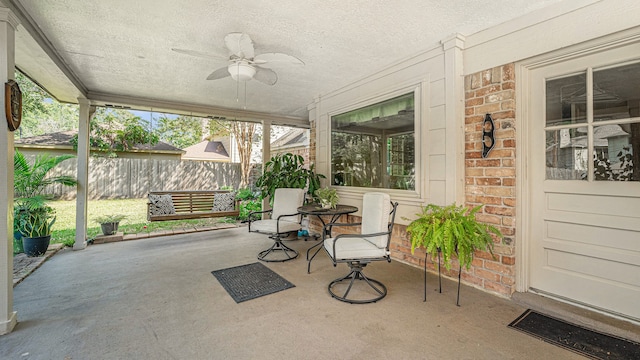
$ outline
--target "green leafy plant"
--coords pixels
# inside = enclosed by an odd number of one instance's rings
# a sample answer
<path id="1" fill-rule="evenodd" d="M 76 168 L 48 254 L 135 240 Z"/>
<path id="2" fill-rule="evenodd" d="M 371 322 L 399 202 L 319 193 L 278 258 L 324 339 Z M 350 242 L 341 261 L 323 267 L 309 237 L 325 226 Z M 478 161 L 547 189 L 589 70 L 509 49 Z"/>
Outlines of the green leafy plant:
<path id="1" fill-rule="evenodd" d="M 316 199 L 318 199 L 319 203 L 324 206 L 329 206 L 327 207 L 335 208 L 339 200 L 336 189 L 326 187 L 315 190 L 314 194 Z"/>
<path id="2" fill-rule="evenodd" d="M 499 230 L 494 226 L 476 221 L 475 215 L 483 206 L 477 206 L 470 210 L 463 206 L 450 205 L 444 206 L 430 204 L 422 208 L 422 213 L 416 214 L 417 218 L 406 227 L 411 240 L 413 254 L 416 248 L 421 247 L 434 258 L 441 252 L 445 266 L 449 271 L 451 264 L 451 259 L 456 253 L 461 266 L 469 269 L 476 250 L 488 250 L 493 256 L 493 241 L 492 234 L 499 238 L 503 237 Z"/>
<path id="3" fill-rule="evenodd" d="M 95 221 L 100 224 L 115 223 L 117 223 L 121 221 L 126 218 L 126 216 L 121 214 L 114 214 L 110 215 L 103 215 L 95 217 L 94 220 Z"/>
<path id="4" fill-rule="evenodd" d="M 56 219 L 54 209 L 48 206 L 44 206 L 34 209 L 30 209 L 27 215 L 20 218 L 20 231 L 23 237 L 34 238 L 51 235 L 52 227 Z"/>
<path id="5" fill-rule="evenodd" d="M 273 156 L 264 166 L 264 173 L 256 180 L 256 185 L 261 191 L 261 198 L 269 197 L 272 199 L 277 188 L 308 188 L 307 193 L 312 196 L 320 186 L 320 179 L 325 177 L 324 175 L 315 173 L 313 163 L 308 169 L 304 167 L 304 160 L 302 156 L 287 153 Z"/>
<path id="6" fill-rule="evenodd" d="M 55 156 L 45 153 L 37 155 L 32 163 L 20 151 L 16 150 L 14 154 L 14 188 L 16 199 L 16 206 L 27 209 L 35 209 L 44 206 L 45 201 L 52 197 L 43 193 L 47 186 L 55 184 L 60 184 L 66 186 L 75 186 L 77 183 L 76 179 L 70 176 L 49 176 L 50 171 L 62 162 L 75 156 L 71 155 L 65 155 Z"/>
<path id="7" fill-rule="evenodd" d="M 258 194 L 254 192 L 249 188 L 242 188 L 237 191 L 236 195 L 236 199 L 243 200 L 254 200 L 259 198 L 259 194 Z"/>

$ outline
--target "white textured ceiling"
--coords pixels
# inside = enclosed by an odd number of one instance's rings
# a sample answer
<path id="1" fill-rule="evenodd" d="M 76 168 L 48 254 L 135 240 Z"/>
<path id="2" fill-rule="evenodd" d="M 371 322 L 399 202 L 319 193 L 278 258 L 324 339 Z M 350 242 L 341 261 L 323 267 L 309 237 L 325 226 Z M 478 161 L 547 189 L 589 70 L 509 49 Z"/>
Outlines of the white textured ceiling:
<path id="1" fill-rule="evenodd" d="M 193 57 L 173 52 L 171 48 L 190 49 L 228 57 L 223 38 L 229 32 L 243 32 L 249 34 L 254 42 L 256 53 L 281 52 L 296 56 L 306 62 L 305 66 L 272 66 L 280 78 L 273 87 L 252 80 L 246 83 L 246 109 L 269 114 L 307 118 L 307 106 L 316 97 L 351 83 L 402 59 L 433 47 L 453 33 L 470 34 L 555 3 L 561 0 L 396 0 L 387 2 L 367 0 L 285 0 L 273 1 L 245 0 L 223 1 L 200 0 L 178 1 L 148 0 L 1 0 L 11 8 L 23 11 L 23 15 L 29 17 L 84 91 L 160 101 L 235 109 L 244 108 L 244 87 L 240 86 L 239 103 L 235 83 L 231 78 L 213 81 L 204 80 L 212 71 L 227 64 L 224 58 L 218 61 Z M 80 93 L 64 80 L 65 76 L 27 34 L 23 26 L 18 29 L 16 45 L 16 64 L 61 100 L 74 101 Z"/>

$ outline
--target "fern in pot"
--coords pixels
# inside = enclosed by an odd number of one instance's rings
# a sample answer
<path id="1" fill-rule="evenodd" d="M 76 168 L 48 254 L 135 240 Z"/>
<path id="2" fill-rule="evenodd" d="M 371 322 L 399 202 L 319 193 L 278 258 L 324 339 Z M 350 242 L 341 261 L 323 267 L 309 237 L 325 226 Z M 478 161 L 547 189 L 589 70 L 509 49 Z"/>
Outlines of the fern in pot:
<path id="1" fill-rule="evenodd" d="M 496 227 L 477 221 L 475 215 L 483 206 L 478 206 L 471 209 L 453 204 L 446 206 L 441 206 L 430 204 L 423 208 L 421 213 L 415 215 L 418 217 L 407 226 L 407 232 L 410 236 L 412 247 L 412 254 L 418 246 L 426 250 L 425 259 L 425 277 L 424 300 L 426 302 L 426 254 L 430 254 L 432 258 L 438 257 L 438 271 L 440 275 L 440 253 L 442 256 L 442 260 L 446 269 L 450 270 L 452 257 L 457 256 L 460 267 L 458 274 L 458 288 L 456 305 L 459 305 L 461 271 L 463 267 L 469 269 L 473 260 L 475 251 L 489 251 L 493 257 L 493 235 L 500 239 L 502 235 Z M 441 281 L 440 283 L 440 292 L 442 292 Z"/>
<path id="2" fill-rule="evenodd" d="M 449 270 L 451 266 L 451 257 L 457 255 L 460 265 L 469 269 L 473 260 L 474 252 L 480 250 L 489 251 L 493 256 L 493 239 L 492 234 L 499 238 L 503 237 L 499 230 L 492 225 L 483 223 L 477 221 L 475 215 L 483 206 L 478 206 L 471 209 L 453 204 L 446 206 L 441 206 L 430 204 L 422 209 L 422 213 L 416 214 L 417 218 L 408 225 L 407 231 L 410 236 L 412 245 L 412 254 L 418 246 L 424 248 L 427 253 L 436 258 L 441 252 L 444 266 Z"/>

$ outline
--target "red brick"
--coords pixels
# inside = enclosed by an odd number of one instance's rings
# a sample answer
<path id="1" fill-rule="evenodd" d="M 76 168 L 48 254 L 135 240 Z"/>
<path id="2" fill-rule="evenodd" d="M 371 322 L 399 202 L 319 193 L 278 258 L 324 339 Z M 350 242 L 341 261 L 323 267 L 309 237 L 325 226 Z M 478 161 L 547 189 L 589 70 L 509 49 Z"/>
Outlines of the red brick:
<path id="1" fill-rule="evenodd" d="M 510 266 L 495 262 L 489 261 L 485 261 L 485 269 L 486 269 L 499 273 L 503 275 L 507 275 L 511 276 L 514 275 L 514 268 L 512 265 Z"/>
<path id="2" fill-rule="evenodd" d="M 509 207 L 495 206 L 488 206 L 488 205 L 484 207 L 484 211 L 488 214 L 502 215 L 507 216 L 513 216 L 515 212 L 513 208 Z"/>
<path id="3" fill-rule="evenodd" d="M 488 271 L 484 269 L 475 267 L 473 270 L 474 274 L 479 277 L 483 279 L 491 281 L 498 282 L 500 281 L 500 274 L 496 273 L 492 271 Z"/>
<path id="4" fill-rule="evenodd" d="M 501 258 L 501 262 L 506 265 L 514 265 L 515 263 L 515 257 L 509 256 L 502 256 Z"/>
<path id="5" fill-rule="evenodd" d="M 508 186 L 512 187 L 515 186 L 515 179 L 512 179 L 507 178 L 503 179 L 503 186 Z"/>
<path id="6" fill-rule="evenodd" d="M 502 77 L 501 81 L 505 82 L 508 81 L 514 81 L 515 79 L 515 65 L 514 63 L 510 63 L 502 66 Z"/>
<path id="7" fill-rule="evenodd" d="M 503 204 L 506 206 L 515 207 L 516 205 L 516 199 L 514 198 L 504 198 L 503 200 Z"/>
<path id="8" fill-rule="evenodd" d="M 494 186 L 496 187 L 487 187 L 483 188 L 483 193 L 488 195 L 499 196 L 513 197 L 514 195 L 514 188 L 512 187 L 507 187 L 501 186 L 503 187 Z"/>
<path id="9" fill-rule="evenodd" d="M 471 107 L 480 105 L 484 104 L 484 98 L 480 97 L 476 97 L 478 98 L 471 98 L 466 100 L 465 102 L 465 106 L 467 107 Z"/>
<path id="10" fill-rule="evenodd" d="M 508 148 L 515 148 L 516 144 L 516 143 L 514 139 L 504 139 L 502 143 L 503 147 Z"/>
<path id="11" fill-rule="evenodd" d="M 491 114 L 492 119 L 495 121 L 496 120 L 509 119 L 515 119 L 515 110 L 510 110 L 506 111 L 498 111 L 494 113 Z"/>
<path id="12" fill-rule="evenodd" d="M 516 108 L 516 104 L 515 100 L 509 100 L 501 102 L 501 110 L 512 110 Z"/>
<path id="13" fill-rule="evenodd" d="M 476 107 L 475 108 L 475 113 L 481 115 L 481 114 L 494 113 L 500 111 L 500 104 L 498 103 L 490 103 L 488 104 L 483 105 Z"/>
<path id="14" fill-rule="evenodd" d="M 480 167 L 499 167 L 501 166 L 501 162 L 500 159 L 484 159 L 480 160 L 477 160 L 475 166 Z"/>
<path id="15" fill-rule="evenodd" d="M 501 185 L 501 179 L 496 177 L 486 177 L 484 178 L 476 178 L 476 184 L 479 185 L 483 185 L 496 186 Z M 489 169 L 485 169 L 486 172 Z"/>
<path id="16" fill-rule="evenodd" d="M 467 283 L 475 285 L 482 287 L 483 281 L 483 279 L 473 275 L 466 272 L 461 273 L 461 280 Z"/>
<path id="17" fill-rule="evenodd" d="M 493 84 L 493 85 L 483 87 L 475 91 L 475 97 L 483 97 L 488 94 L 493 93 L 500 91 L 502 91 L 502 89 L 501 85 L 497 84 Z"/>
<path id="18" fill-rule="evenodd" d="M 515 90 L 516 87 L 515 82 L 509 81 L 511 82 L 506 82 L 502 83 L 502 89 L 505 90 Z"/>
<path id="19" fill-rule="evenodd" d="M 511 168 L 498 167 L 496 168 L 486 168 L 485 171 L 486 176 L 491 177 L 515 177 L 515 169 Z"/>
<path id="20" fill-rule="evenodd" d="M 501 278 L 500 282 L 505 285 L 510 286 L 511 286 L 515 285 L 515 281 L 514 277 L 508 276 L 504 276 L 504 274 Z"/>

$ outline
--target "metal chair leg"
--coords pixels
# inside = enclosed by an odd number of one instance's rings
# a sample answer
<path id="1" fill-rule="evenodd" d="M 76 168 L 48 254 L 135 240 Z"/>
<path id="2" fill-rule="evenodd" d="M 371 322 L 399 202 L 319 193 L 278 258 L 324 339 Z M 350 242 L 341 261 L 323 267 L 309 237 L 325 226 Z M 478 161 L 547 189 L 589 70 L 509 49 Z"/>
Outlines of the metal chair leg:
<path id="1" fill-rule="evenodd" d="M 286 246 L 279 237 L 274 237 L 274 244 L 268 249 L 262 251 L 258 254 L 257 258 L 262 261 L 267 262 L 283 262 L 295 259 L 299 255 L 297 251 Z M 267 258 L 267 255 L 281 251 L 287 258 L 279 258 L 273 259 Z"/>

